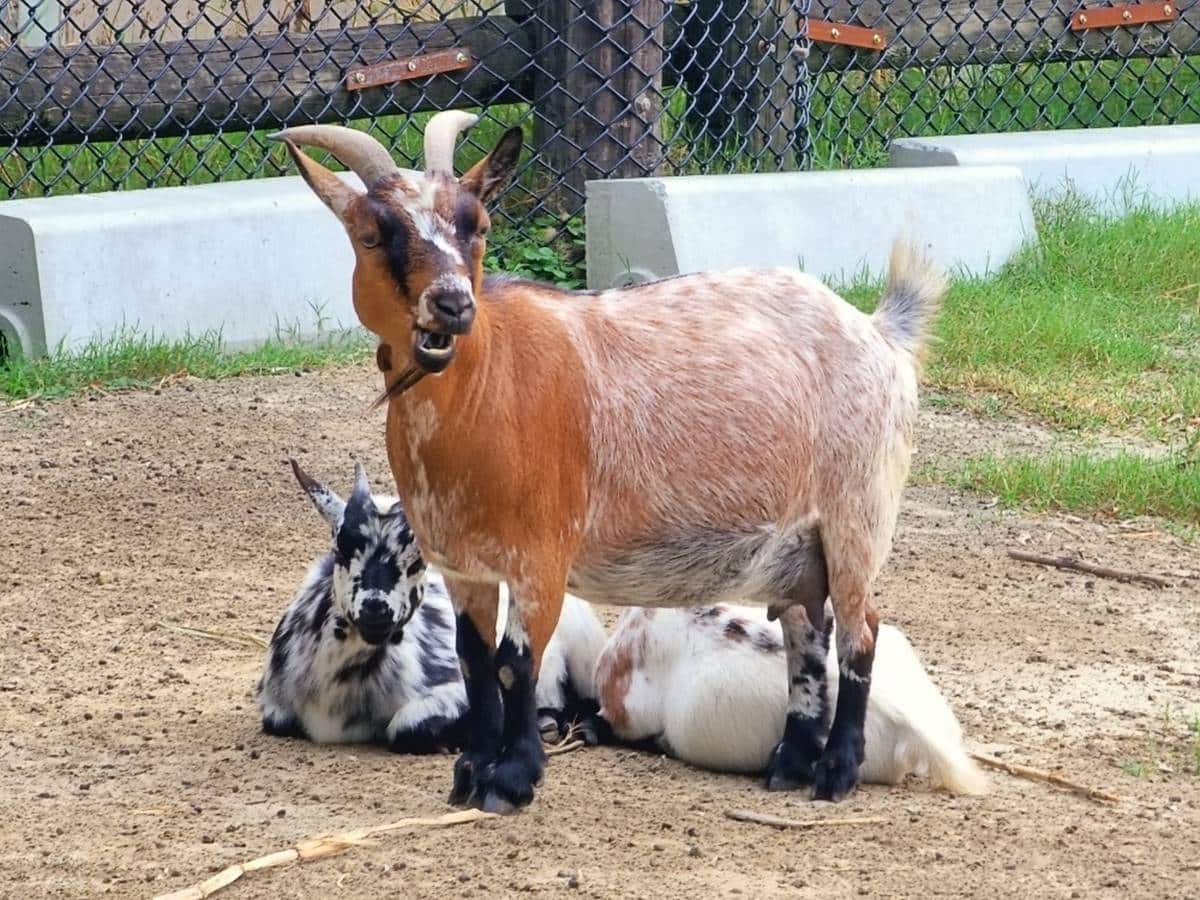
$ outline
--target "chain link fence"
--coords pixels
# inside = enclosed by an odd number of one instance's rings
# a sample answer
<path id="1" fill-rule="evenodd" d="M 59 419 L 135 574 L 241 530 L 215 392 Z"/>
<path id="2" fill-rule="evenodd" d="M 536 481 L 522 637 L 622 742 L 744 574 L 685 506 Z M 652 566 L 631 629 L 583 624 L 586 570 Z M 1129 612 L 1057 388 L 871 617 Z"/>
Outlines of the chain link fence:
<path id="1" fill-rule="evenodd" d="M 531 148 L 499 214 L 512 234 L 558 239 L 582 207 L 584 183 L 590 178 L 743 172 L 880 164 L 894 136 L 1200 121 L 1200 8 L 1194 0 L 1129 7 L 1137 12 L 1107 28 L 1079 28 L 1080 3 L 1061 0 L 396 0 L 0 0 L 0 199 L 294 174 L 283 152 L 264 137 L 281 126 L 333 121 L 369 129 L 390 145 L 400 163 L 419 167 L 422 123 L 433 110 L 460 108 L 482 112 L 483 120 L 466 138 L 459 162 L 465 166 L 485 152 L 505 127 L 523 125 Z"/>

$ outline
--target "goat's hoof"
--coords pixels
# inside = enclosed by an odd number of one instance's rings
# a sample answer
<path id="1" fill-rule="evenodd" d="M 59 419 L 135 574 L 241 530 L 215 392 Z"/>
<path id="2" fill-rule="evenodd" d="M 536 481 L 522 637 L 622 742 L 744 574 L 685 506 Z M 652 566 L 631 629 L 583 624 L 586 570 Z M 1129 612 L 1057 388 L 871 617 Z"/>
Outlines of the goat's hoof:
<path id="1" fill-rule="evenodd" d="M 476 783 L 483 810 L 490 812 L 510 813 L 521 807 L 529 804 L 534 800 L 535 786 L 541 781 L 545 757 L 540 741 L 517 741 L 494 766 L 490 766 Z"/>
<path id="2" fill-rule="evenodd" d="M 771 792 L 778 792 L 798 790 L 811 784 L 811 780 L 796 778 L 785 773 L 779 772 L 773 772 L 768 775 L 766 783 L 766 789 Z"/>
<path id="3" fill-rule="evenodd" d="M 482 800 L 482 785 L 492 767 L 483 756 L 467 752 L 459 756 L 454 765 L 453 785 L 447 802 L 457 807 L 479 806 Z"/>
<path id="4" fill-rule="evenodd" d="M 561 738 L 566 730 L 558 717 L 551 713 L 547 712 L 539 715 L 538 727 L 541 738 L 545 742 L 554 742 Z"/>
<path id="5" fill-rule="evenodd" d="M 484 812 L 503 815 L 508 815 L 517 811 L 518 807 L 497 793 L 490 792 L 485 795 L 482 801 L 481 808 Z"/>
<path id="6" fill-rule="evenodd" d="M 860 760 L 856 759 L 854 754 L 826 752 L 818 762 L 815 768 L 812 791 L 812 799 L 834 802 L 839 802 L 853 792 L 859 780 Z"/>
<path id="7" fill-rule="evenodd" d="M 615 743 L 612 728 L 607 721 L 597 714 L 583 719 L 579 724 L 579 733 L 581 738 L 587 746 L 595 746 L 608 743 Z"/>
<path id="8" fill-rule="evenodd" d="M 781 741 L 777 746 L 768 765 L 766 773 L 766 790 L 771 791 L 792 791 L 812 785 L 814 778 L 814 761 L 798 748 L 789 743 Z"/>

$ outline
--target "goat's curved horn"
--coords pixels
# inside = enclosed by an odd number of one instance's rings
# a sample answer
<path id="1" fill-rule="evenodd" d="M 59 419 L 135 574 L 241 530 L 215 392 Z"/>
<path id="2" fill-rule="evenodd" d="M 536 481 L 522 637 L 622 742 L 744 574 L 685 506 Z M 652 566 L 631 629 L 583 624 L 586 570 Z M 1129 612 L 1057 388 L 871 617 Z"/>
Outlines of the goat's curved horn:
<path id="1" fill-rule="evenodd" d="M 426 174 L 440 173 L 453 175 L 453 159 L 456 141 L 459 134 L 474 125 L 478 120 L 478 116 L 461 111 L 453 110 L 438 113 L 431 118 L 424 131 L 424 160 Z"/>
<path id="2" fill-rule="evenodd" d="M 328 151 L 362 180 L 365 186 L 369 189 L 382 178 L 399 170 L 386 147 L 373 137 L 365 132 L 337 125 L 306 125 L 286 129 L 269 136 L 273 140 L 285 140 L 298 145 L 314 146 Z"/>

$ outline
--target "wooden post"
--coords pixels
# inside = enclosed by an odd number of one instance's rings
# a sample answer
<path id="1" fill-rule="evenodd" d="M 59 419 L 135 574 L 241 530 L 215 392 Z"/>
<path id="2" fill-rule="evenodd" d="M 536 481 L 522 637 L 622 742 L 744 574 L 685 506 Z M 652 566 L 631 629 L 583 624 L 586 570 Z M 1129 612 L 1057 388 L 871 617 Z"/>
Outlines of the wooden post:
<path id="1" fill-rule="evenodd" d="M 663 154 L 660 126 L 664 59 L 663 21 L 667 10 L 664 0 L 544 0 L 528 23 L 537 32 L 533 42 L 538 65 L 532 106 L 535 111 L 534 140 L 551 189 L 546 202 L 557 215 L 572 215 L 583 208 L 585 181 L 596 178 L 651 176 L 658 170 Z"/>
<path id="2" fill-rule="evenodd" d="M 704 81 L 696 96 L 696 116 L 704 122 L 702 133 L 714 144 L 720 158 L 732 169 L 776 170 L 796 167 L 797 80 L 800 74 L 791 43 L 800 23 L 789 0 L 699 0 L 698 8 L 684 29 L 695 35 L 699 45 L 694 73 L 689 73 L 688 82 Z"/>
<path id="3" fill-rule="evenodd" d="M 518 102 L 532 90 L 529 72 L 532 56 L 525 29 L 509 18 L 494 16 L 410 24 L 387 24 L 349 29 L 314 40 L 307 34 L 253 34 L 239 37 L 74 47 L 69 54 L 11 48 L 0 56 L 0 140 L 20 137 L 23 146 L 82 139 L 103 140 L 211 133 L 223 122 L 230 128 L 252 122 L 261 130 L 299 122 L 336 121 L 346 117 Z M 466 50 L 485 63 L 466 70 L 354 92 L 345 91 L 343 80 L 350 66 L 450 48 Z"/>

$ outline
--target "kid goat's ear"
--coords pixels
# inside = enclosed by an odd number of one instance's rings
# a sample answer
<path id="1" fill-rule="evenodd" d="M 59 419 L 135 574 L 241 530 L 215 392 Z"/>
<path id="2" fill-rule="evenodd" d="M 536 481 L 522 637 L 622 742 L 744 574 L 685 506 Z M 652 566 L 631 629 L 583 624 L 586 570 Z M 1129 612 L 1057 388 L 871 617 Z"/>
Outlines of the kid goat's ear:
<path id="1" fill-rule="evenodd" d="M 511 178 L 518 162 L 523 144 L 523 133 L 519 127 L 514 127 L 505 132 L 493 150 L 460 178 L 460 186 L 472 193 L 483 203 L 490 203 Z"/>
<path id="2" fill-rule="evenodd" d="M 368 477 L 361 462 L 355 462 L 355 481 L 350 500 L 351 503 L 374 509 Z"/>
<path id="3" fill-rule="evenodd" d="M 302 470 L 294 459 L 289 459 L 292 468 L 296 478 L 332 531 L 336 532 L 342 519 L 346 504 L 333 492 L 312 478 Z"/>

